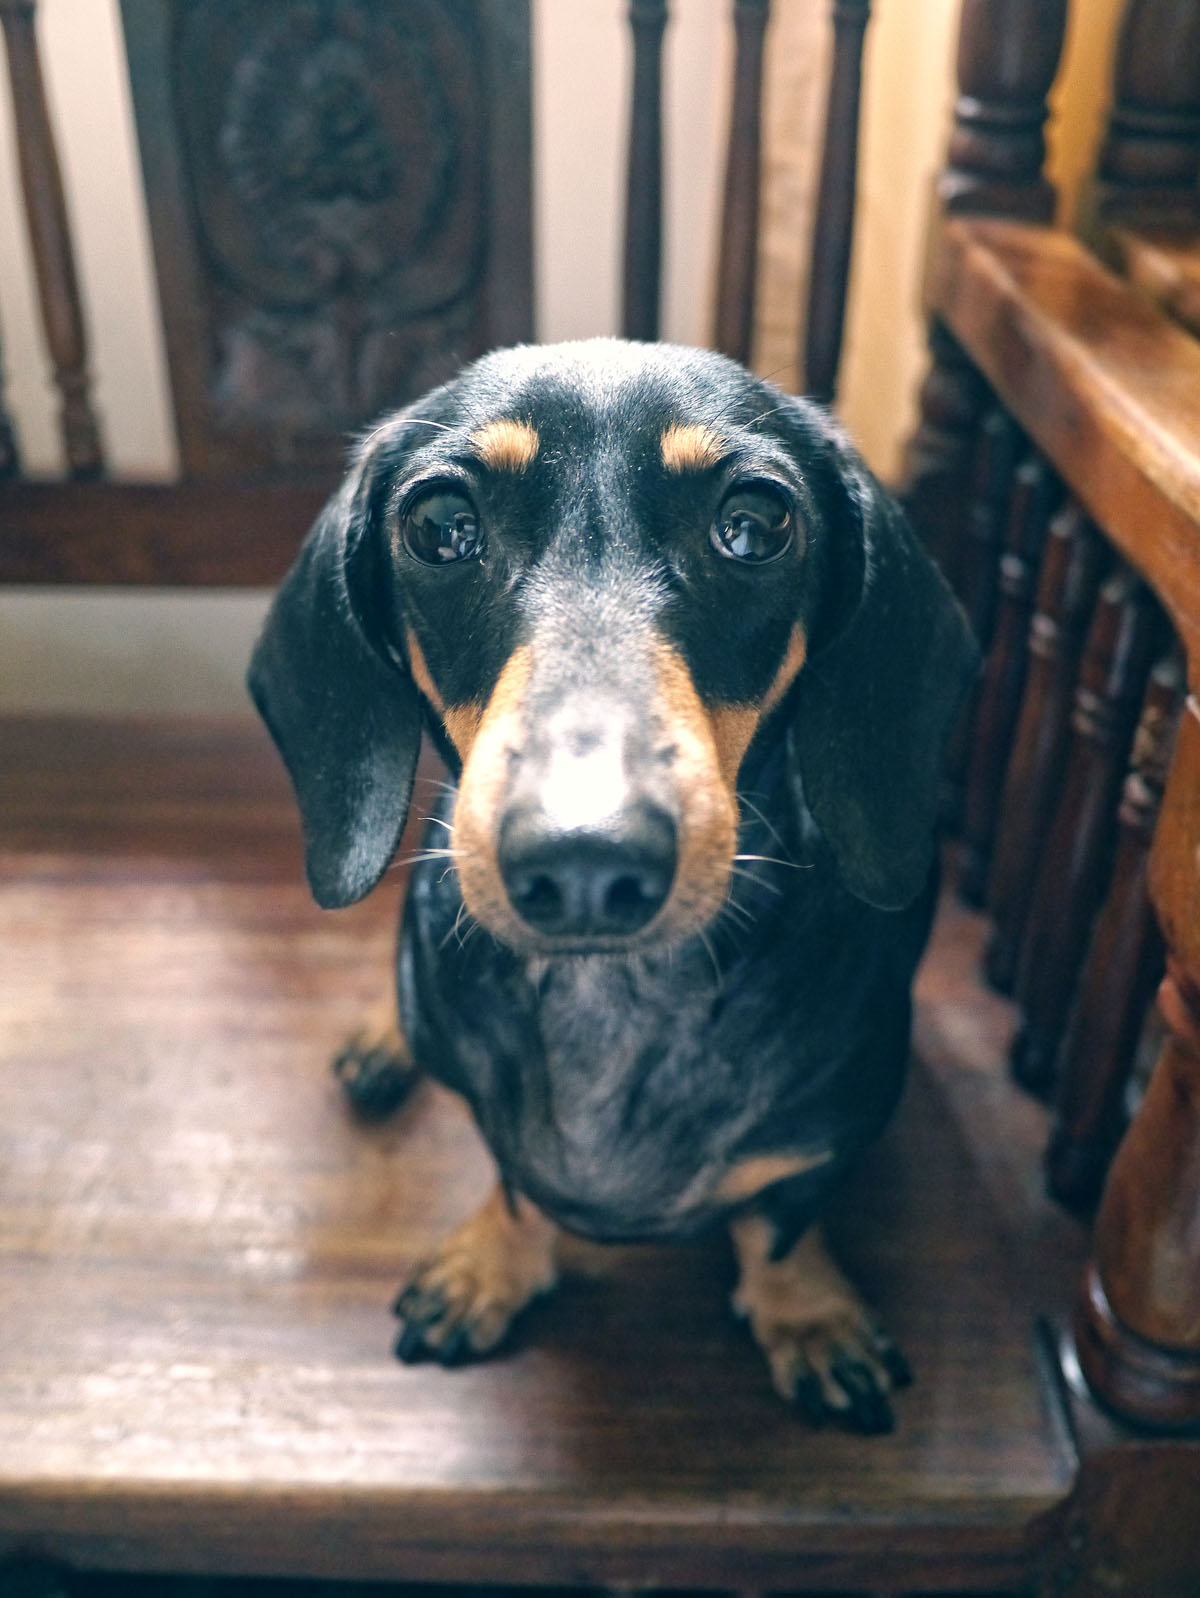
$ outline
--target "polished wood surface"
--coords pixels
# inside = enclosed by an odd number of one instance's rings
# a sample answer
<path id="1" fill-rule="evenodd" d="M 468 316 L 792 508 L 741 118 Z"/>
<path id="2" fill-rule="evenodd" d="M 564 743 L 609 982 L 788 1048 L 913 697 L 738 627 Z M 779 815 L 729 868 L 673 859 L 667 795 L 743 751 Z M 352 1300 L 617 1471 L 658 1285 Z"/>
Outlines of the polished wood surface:
<path id="1" fill-rule="evenodd" d="M 1193 226 L 1172 229 L 1113 226 L 1105 235 L 1107 250 L 1122 275 L 1148 295 L 1194 337 L 1200 337 L 1200 232 Z"/>
<path id="2" fill-rule="evenodd" d="M 125 1568 L 677 1585 L 989 1590 L 1016 1584 L 1036 1542 L 1034 1518 L 1064 1496 L 1072 1468 L 1035 1373 L 1030 1303 L 1011 1274 L 1004 1229 L 975 1173 L 939 1070 L 917 1070 L 901 1116 L 842 1203 L 834 1232 L 844 1259 L 901 1339 L 917 1373 L 887 1439 L 812 1431 L 774 1397 L 760 1355 L 727 1310 L 733 1273 L 722 1240 L 672 1250 L 571 1248 L 568 1281 L 506 1357 L 474 1368 L 401 1367 L 390 1356 L 388 1303 L 409 1264 L 489 1189 L 489 1164 L 462 1109 L 429 1084 L 382 1127 L 355 1123 L 340 1100 L 328 1058 L 386 982 L 401 874 L 359 908 L 323 915 L 306 898 L 292 803 L 263 732 L 247 726 L 11 721 L 0 727 L 0 1549 L 31 1544 L 85 1565 Z M 960 918 L 948 927 L 922 978 L 917 1027 L 933 1054 L 981 1024 Z"/>
<path id="3" fill-rule="evenodd" d="M 956 217 L 946 220 L 934 245 L 929 285 L 930 305 L 963 340 L 1016 419 L 1026 427 L 1112 542 L 1136 565 L 1167 607 L 1193 663 L 1200 659 L 1200 346 L 1145 299 L 1100 266 L 1079 242 L 1061 232 L 1014 223 Z"/>

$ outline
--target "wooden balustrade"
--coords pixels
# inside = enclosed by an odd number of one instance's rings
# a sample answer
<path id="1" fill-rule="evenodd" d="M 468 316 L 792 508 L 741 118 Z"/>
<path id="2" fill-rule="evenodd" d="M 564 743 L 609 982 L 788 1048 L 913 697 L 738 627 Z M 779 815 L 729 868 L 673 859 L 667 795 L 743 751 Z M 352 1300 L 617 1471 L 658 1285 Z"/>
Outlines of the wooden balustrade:
<path id="1" fill-rule="evenodd" d="M 985 960 L 987 980 L 998 992 L 1011 992 L 1043 842 L 1060 785 L 1080 651 L 1101 576 L 1105 553 L 1103 541 L 1077 503 L 1071 500 L 1051 523 L 1041 567 L 1028 641 L 1027 680 L 1005 779 L 998 832 L 986 898 L 993 926 Z"/>
<path id="2" fill-rule="evenodd" d="M 1057 198 L 1043 171 L 1048 93 L 1057 69 L 1065 31 L 1067 0 L 964 0 L 961 13 L 957 67 L 959 92 L 954 111 L 954 126 L 939 191 L 943 207 L 950 212 L 988 213 L 1031 220 L 1050 220 Z"/>
<path id="3" fill-rule="evenodd" d="M 633 37 L 634 56 L 631 117 L 627 167 L 622 330 L 626 337 L 651 341 L 658 336 L 661 269 L 662 152 L 662 41 L 668 18 L 667 0 L 631 0 L 628 15 Z"/>
<path id="4" fill-rule="evenodd" d="M 807 393 L 828 404 L 834 399 L 842 340 L 851 251 L 855 199 L 863 39 L 870 12 L 869 0 L 834 0 L 834 52 L 813 239 L 805 325 L 804 384 Z"/>
<path id="5" fill-rule="evenodd" d="M 1053 1195 L 1074 1208 L 1087 1209 L 1097 1200 L 1108 1165 L 1124 1127 L 1124 1098 L 1147 1008 L 1163 972 L 1163 947 L 1148 894 L 1148 858 L 1185 693 L 1184 662 L 1174 649 L 1154 668 L 1146 694 L 1118 811 L 1119 840 L 1108 893 L 1096 923 L 1070 1029 L 1059 1060 L 1055 1126 L 1046 1156 L 1048 1184 Z"/>
<path id="6" fill-rule="evenodd" d="M 1200 203 L 1200 10 L 1192 0 L 1131 0 L 1125 8 L 1116 45 L 1113 99 L 1097 172 L 1100 210 L 1105 217 L 1195 224 Z"/>
<path id="7" fill-rule="evenodd" d="M 1027 662 L 1026 646 L 1040 555 L 1061 489 L 1056 476 L 1041 457 L 1032 453 L 1017 467 L 1010 496 L 1005 535 L 996 574 L 996 610 L 973 735 L 974 745 L 968 774 L 963 825 L 964 853 L 960 890 L 966 902 L 977 905 L 984 900 L 1005 769 L 1019 712 Z"/>
<path id="8" fill-rule="evenodd" d="M 70 475 L 81 480 L 99 475 L 104 467 L 99 431 L 89 396 L 88 348 L 59 162 L 44 87 L 35 26 L 37 0 L 0 0 L 0 27 L 4 35 L 16 133 L 18 160 L 30 242 L 34 259 L 43 326 L 60 398 L 60 422 L 65 455 Z"/>
<path id="9" fill-rule="evenodd" d="M 753 339 L 756 271 L 758 250 L 764 39 L 771 0 L 735 0 L 734 17 L 736 44 L 730 127 L 727 149 L 720 235 L 714 347 L 744 364 L 750 362 Z"/>

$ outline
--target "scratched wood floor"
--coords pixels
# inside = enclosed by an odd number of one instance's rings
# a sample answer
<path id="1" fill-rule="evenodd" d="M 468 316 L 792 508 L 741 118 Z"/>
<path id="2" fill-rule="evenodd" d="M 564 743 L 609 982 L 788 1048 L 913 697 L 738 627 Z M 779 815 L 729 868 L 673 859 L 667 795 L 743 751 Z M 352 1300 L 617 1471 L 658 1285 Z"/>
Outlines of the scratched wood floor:
<path id="1" fill-rule="evenodd" d="M 504 1358 L 452 1372 L 391 1359 L 389 1303 L 408 1265 L 487 1191 L 490 1165 L 463 1110 L 429 1083 L 388 1123 L 367 1127 L 349 1116 L 329 1071 L 329 1053 L 385 988 L 403 872 L 393 872 L 367 903 L 335 915 L 316 911 L 302 886 L 292 801 L 265 736 L 253 724 L 11 720 L 0 722 L 0 1556 L 30 1550 L 86 1570 L 407 1581 L 886 1591 L 992 1591 L 1020 1586 L 1039 1516 L 1067 1492 L 1073 1467 L 1037 1369 L 1031 1318 L 1076 1244 L 1069 1232 L 1051 1239 L 1043 1281 L 1022 1271 L 1022 1202 L 1035 1207 L 1035 1122 L 999 1150 L 987 1144 L 1007 1012 L 974 987 L 975 925 L 950 909 L 921 983 L 917 1038 L 924 1053 L 896 1124 L 842 1202 L 835 1229 L 845 1258 L 909 1352 L 917 1383 L 897 1399 L 897 1432 L 875 1440 L 809 1428 L 773 1396 L 758 1352 L 727 1310 L 732 1266 L 722 1239 L 674 1250 L 573 1248 L 562 1292 L 536 1310 Z"/>

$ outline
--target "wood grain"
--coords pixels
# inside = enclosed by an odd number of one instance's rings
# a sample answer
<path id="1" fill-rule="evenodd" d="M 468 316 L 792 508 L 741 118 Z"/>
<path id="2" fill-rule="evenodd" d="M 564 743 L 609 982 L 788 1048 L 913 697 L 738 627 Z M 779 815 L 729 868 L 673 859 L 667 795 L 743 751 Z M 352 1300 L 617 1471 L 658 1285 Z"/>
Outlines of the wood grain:
<path id="1" fill-rule="evenodd" d="M 1076 240 L 1064 234 L 1015 223 L 951 218 L 944 223 L 934 244 L 929 286 L 930 307 L 947 321 L 1018 420 L 1030 431 L 1075 495 L 1161 598 L 1187 649 L 1193 687 L 1200 656 L 1200 347 L 1141 296 L 1102 268 Z"/>
<path id="2" fill-rule="evenodd" d="M 917 1370 L 890 1439 L 811 1431 L 773 1397 L 764 1363 L 726 1307 L 733 1274 L 722 1239 L 672 1250 L 571 1248 L 567 1282 L 506 1357 L 471 1369 L 403 1368 L 390 1358 L 388 1303 L 407 1266 L 489 1190 L 490 1165 L 462 1109 L 427 1086 L 390 1123 L 365 1127 L 348 1117 L 328 1067 L 331 1051 L 376 998 L 389 961 L 400 873 L 361 907 L 323 915 L 307 901 L 290 798 L 264 734 L 245 726 L 13 721 L 0 727 L 0 1552 L 24 1545 L 94 1568 L 648 1585 L 993 1589 L 1020 1584 L 1032 1553 L 1034 1518 L 1063 1497 L 1072 1469 L 1039 1393 L 1028 1314 L 1008 1275 L 1005 1248 L 938 1084 L 918 1071 L 899 1120 L 842 1204 L 833 1230 L 844 1261 L 890 1322 Z"/>

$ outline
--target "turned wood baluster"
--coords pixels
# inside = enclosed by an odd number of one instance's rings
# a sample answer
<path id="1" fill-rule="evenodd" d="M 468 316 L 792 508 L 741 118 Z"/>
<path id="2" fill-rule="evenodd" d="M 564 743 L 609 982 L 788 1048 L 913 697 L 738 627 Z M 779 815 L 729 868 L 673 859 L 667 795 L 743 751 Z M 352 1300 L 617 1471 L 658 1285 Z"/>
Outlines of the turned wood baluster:
<path id="1" fill-rule="evenodd" d="M 0 480 L 17 476 L 20 471 L 20 460 L 15 431 L 10 417 L 5 406 L 3 393 L 4 383 L 3 350 L 0 345 Z"/>
<path id="2" fill-rule="evenodd" d="M 4 33 L 16 131 L 19 166 L 30 239 L 36 270 L 43 324 L 61 400 L 61 427 L 69 473 L 77 479 L 98 476 L 103 466 L 99 432 L 89 398 L 86 339 L 60 171 L 46 99 L 35 31 L 35 0 L 0 0 L 0 28 Z"/>
<path id="3" fill-rule="evenodd" d="M 1040 571 L 1034 613 L 1029 632 L 1027 678 L 1007 773 L 987 897 L 993 928 L 985 957 L 985 973 L 990 984 L 1002 993 L 1011 991 L 1040 851 L 1059 788 L 1080 653 L 1102 572 L 1107 547 L 1080 507 L 1072 501 L 1051 522 Z"/>
<path id="4" fill-rule="evenodd" d="M 662 42 L 668 16 L 667 0 L 631 0 L 628 16 L 633 36 L 634 58 L 627 186 L 623 316 L 623 334 L 632 339 L 655 340 L 658 334 L 661 264 L 662 162 L 661 74 Z"/>
<path id="5" fill-rule="evenodd" d="M 930 328 L 929 341 L 932 360 L 919 392 L 919 423 L 906 448 L 903 481 L 897 492 L 916 531 L 961 595 L 962 534 L 965 509 L 970 489 L 980 414 L 987 400 L 987 384 L 942 323 L 934 322 Z"/>
<path id="6" fill-rule="evenodd" d="M 761 115 L 764 37 L 771 0 L 734 0 L 736 50 L 730 130 L 726 164 L 719 257 L 715 340 L 716 348 L 742 363 L 749 363 L 752 349 L 759 214 L 761 147 Z"/>
<path id="7" fill-rule="evenodd" d="M 1035 454 L 1022 462 L 1015 475 L 999 572 L 996 612 L 975 724 L 963 822 L 964 854 L 960 890 L 965 901 L 978 906 L 983 902 L 1001 791 L 1021 701 L 1027 658 L 1026 645 L 1036 577 L 1048 524 L 1061 488 L 1052 469 Z"/>
<path id="8" fill-rule="evenodd" d="M 1200 708 L 1195 697 L 1200 681 L 1193 635 L 1189 655 L 1191 696 L 1182 718 L 1151 855 L 1150 890 L 1168 951 L 1168 974 L 1159 991 L 1159 1006 L 1169 1034 L 1139 1109 L 1114 1158 L 1096 1220 L 1093 1257 L 1082 1282 L 1075 1317 L 1075 1342 L 1081 1368 L 1094 1389 L 1109 1406 L 1131 1419 L 1163 1427 L 1200 1428 Z"/>
<path id="9" fill-rule="evenodd" d="M 1056 195 L 1043 175 L 1046 96 L 1059 64 L 1068 0 L 962 0 L 957 58 L 958 92 L 954 127 L 939 184 L 939 199 L 943 210 L 1046 221 L 1053 215 Z M 972 422 L 985 402 L 983 385 L 963 370 L 966 358 L 936 320 L 930 327 L 931 370 L 921 395 L 921 422 L 908 454 L 902 496 L 921 535 L 938 555 L 938 534 L 950 527 L 955 538 L 960 534 L 969 469 L 961 449 L 930 451 L 922 435 L 937 439 L 937 418 L 927 410 L 947 388 L 959 392 L 963 410 L 973 400 Z"/>
<path id="10" fill-rule="evenodd" d="M 1116 45 L 1113 102 L 1098 166 L 1099 207 L 1106 216 L 1139 214 L 1146 219 L 1195 221 L 1200 189 L 1200 8 L 1194 0 L 1127 0 Z"/>
<path id="11" fill-rule="evenodd" d="M 1115 835 L 1117 803 L 1137 716 L 1160 631 L 1161 617 L 1153 598 L 1132 572 L 1122 566 L 1103 584 L 1088 634 L 1071 721 L 1072 732 L 1062 788 L 1041 856 L 1014 988 L 1024 1016 L 1010 1056 L 1015 1078 L 1032 1093 L 1045 1093 L 1053 1083 L 1055 1063 L 1093 918 L 1105 892 Z"/>
<path id="12" fill-rule="evenodd" d="M 870 9 L 869 0 L 835 0 L 833 11 L 835 35 L 824 143 L 818 191 L 805 322 L 805 391 L 827 404 L 834 400 L 842 341 L 855 209 L 862 51 Z"/>
<path id="13" fill-rule="evenodd" d="M 1147 1007 L 1164 968 L 1162 942 L 1148 897 L 1148 857 L 1186 688 L 1182 657 L 1174 651 L 1156 666 L 1147 689 L 1118 813 L 1119 839 L 1109 890 L 1095 927 L 1072 1020 L 1060 1055 L 1055 1124 L 1046 1157 L 1048 1185 L 1052 1195 L 1072 1207 L 1087 1208 L 1095 1202 L 1124 1123 L 1124 1096 Z"/>
<path id="14" fill-rule="evenodd" d="M 1023 435 L 1005 410 L 993 406 L 984 419 L 977 446 L 956 584 L 956 588 L 981 649 L 988 650 L 993 634 L 998 584 L 1000 556 L 1014 475 Z"/>
<path id="15" fill-rule="evenodd" d="M 963 0 L 957 60 L 958 91 L 947 163 L 938 189 L 943 207 L 952 212 L 981 212 L 1036 221 L 1051 220 L 1055 207 L 1055 192 L 1044 176 L 1046 99 L 1060 60 L 1068 0 Z"/>

